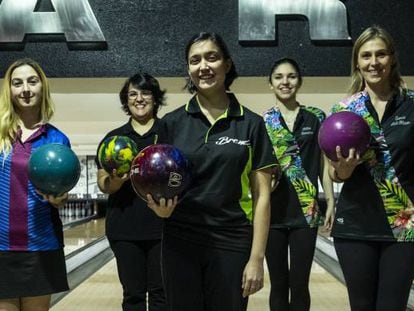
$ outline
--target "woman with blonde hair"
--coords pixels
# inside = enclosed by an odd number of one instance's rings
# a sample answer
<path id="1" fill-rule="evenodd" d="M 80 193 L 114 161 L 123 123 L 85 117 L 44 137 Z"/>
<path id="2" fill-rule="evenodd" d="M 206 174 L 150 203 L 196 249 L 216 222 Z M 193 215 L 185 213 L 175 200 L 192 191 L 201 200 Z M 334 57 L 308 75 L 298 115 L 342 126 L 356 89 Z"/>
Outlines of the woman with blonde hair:
<path id="1" fill-rule="evenodd" d="M 47 79 L 40 65 L 31 59 L 20 59 L 10 65 L 5 75 L 0 98 L 0 255 L 0 310 L 12 311 L 48 310 L 52 293 L 68 290 L 65 261 L 63 250 L 63 238 L 62 225 L 57 208 L 63 205 L 67 198 L 67 193 L 57 196 L 45 195 L 37 191 L 28 177 L 28 164 L 30 156 L 38 147 L 50 143 L 59 143 L 70 146 L 69 139 L 59 130 L 48 123 L 54 112 Z"/>
<path id="2" fill-rule="evenodd" d="M 414 199 L 414 151 L 412 147 L 414 134 L 414 92 L 406 89 L 399 71 L 399 62 L 392 38 L 382 27 L 373 26 L 366 29 L 355 42 L 352 55 L 352 80 L 350 88 L 351 95 L 332 107 L 332 112 L 343 111 L 351 111 L 364 118 L 371 130 L 371 144 L 366 154 L 359 154 L 352 148 L 348 157 L 343 157 L 339 146 L 337 150 L 338 162 L 331 161 L 330 173 L 332 180 L 344 183 L 337 203 L 336 216 L 333 225 L 332 234 L 338 258 L 344 274 L 352 310 L 405 310 L 414 274 L 414 209 L 412 203 Z"/>

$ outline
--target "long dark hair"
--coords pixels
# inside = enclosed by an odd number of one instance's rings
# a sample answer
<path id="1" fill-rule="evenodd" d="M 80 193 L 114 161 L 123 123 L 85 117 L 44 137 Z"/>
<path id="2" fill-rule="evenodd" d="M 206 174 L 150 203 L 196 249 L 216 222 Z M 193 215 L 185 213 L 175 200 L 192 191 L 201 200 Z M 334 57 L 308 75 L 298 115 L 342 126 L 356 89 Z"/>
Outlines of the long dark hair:
<path id="1" fill-rule="evenodd" d="M 225 89 L 228 90 L 233 82 L 238 76 L 234 62 L 233 62 L 228 48 L 221 36 L 216 33 L 206 32 L 201 32 L 193 36 L 188 42 L 186 46 L 185 53 L 185 59 L 188 67 L 188 55 L 192 45 L 197 42 L 205 41 L 209 40 L 216 44 L 223 54 L 224 59 L 231 60 L 231 67 L 226 75 L 225 82 Z M 186 88 L 191 93 L 195 93 L 197 90 L 196 86 L 193 83 L 190 78 L 187 78 L 186 84 L 184 88 Z"/>
<path id="2" fill-rule="evenodd" d="M 285 58 L 281 58 L 275 61 L 271 68 L 268 78 L 269 83 L 271 83 L 271 80 L 273 72 L 281 65 L 286 63 L 291 65 L 295 70 L 297 74 L 299 84 L 298 87 L 299 87 L 302 85 L 303 81 L 303 77 L 299 66 L 297 62 L 294 60 L 290 58 L 284 57 Z"/>

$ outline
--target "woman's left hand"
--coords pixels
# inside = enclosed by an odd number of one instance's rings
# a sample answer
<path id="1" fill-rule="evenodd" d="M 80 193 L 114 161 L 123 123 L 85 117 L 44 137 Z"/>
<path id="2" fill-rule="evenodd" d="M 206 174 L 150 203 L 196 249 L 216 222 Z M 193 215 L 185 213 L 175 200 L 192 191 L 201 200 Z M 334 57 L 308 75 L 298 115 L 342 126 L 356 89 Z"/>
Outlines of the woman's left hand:
<path id="1" fill-rule="evenodd" d="M 58 208 L 63 207 L 66 202 L 68 199 L 68 194 L 67 192 L 62 194 L 58 196 L 53 196 L 55 195 L 41 193 L 40 191 L 37 191 L 38 194 L 42 196 L 43 200 L 47 201 L 56 208 Z"/>
<path id="2" fill-rule="evenodd" d="M 152 209 L 156 214 L 157 215 L 162 218 L 166 218 L 170 217 L 176 206 L 178 202 L 178 197 L 176 196 L 175 195 L 173 199 L 169 199 L 161 198 L 158 203 L 156 202 L 150 194 L 147 194 L 147 203 L 148 207 Z"/>
<path id="3" fill-rule="evenodd" d="M 246 297 L 255 293 L 264 287 L 264 274 L 263 261 L 249 260 L 244 270 L 243 275 L 242 281 L 243 297 Z"/>

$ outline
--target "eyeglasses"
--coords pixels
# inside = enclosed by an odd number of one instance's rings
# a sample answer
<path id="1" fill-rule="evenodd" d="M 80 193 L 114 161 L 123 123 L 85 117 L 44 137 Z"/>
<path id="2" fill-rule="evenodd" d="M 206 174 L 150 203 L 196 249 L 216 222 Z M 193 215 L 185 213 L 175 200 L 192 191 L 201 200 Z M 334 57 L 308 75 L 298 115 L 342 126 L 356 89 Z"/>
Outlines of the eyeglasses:
<path id="1" fill-rule="evenodd" d="M 138 91 L 134 91 L 128 92 L 128 99 L 131 100 L 135 100 L 137 99 L 139 95 L 145 100 L 147 100 L 152 99 L 153 93 L 149 90 L 144 90 L 137 92 Z"/>

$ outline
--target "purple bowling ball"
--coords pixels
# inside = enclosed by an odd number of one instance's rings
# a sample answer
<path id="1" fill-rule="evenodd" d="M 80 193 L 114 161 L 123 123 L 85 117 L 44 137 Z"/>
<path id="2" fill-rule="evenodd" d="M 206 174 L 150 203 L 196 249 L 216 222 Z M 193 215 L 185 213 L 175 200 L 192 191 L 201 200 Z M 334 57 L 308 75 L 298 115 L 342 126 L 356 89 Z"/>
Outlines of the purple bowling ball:
<path id="1" fill-rule="evenodd" d="M 363 118 L 357 114 L 349 111 L 343 111 L 334 113 L 324 120 L 319 130 L 318 139 L 319 145 L 321 149 L 329 159 L 336 161 L 338 160 L 336 154 L 336 146 L 340 146 L 342 155 L 344 157 L 348 157 L 350 148 L 353 148 L 362 156 L 368 148 L 369 146 L 371 135 L 369 126 Z"/>
<path id="2" fill-rule="evenodd" d="M 142 149 L 134 159 L 132 163 L 130 176 L 133 187 L 136 193 L 144 200 L 146 200 L 146 195 L 151 194 L 154 200 L 158 202 L 162 198 L 169 199 L 175 196 L 179 196 L 185 191 L 189 184 L 191 179 L 189 162 L 180 150 L 171 145 L 165 144 L 154 144 Z"/>

